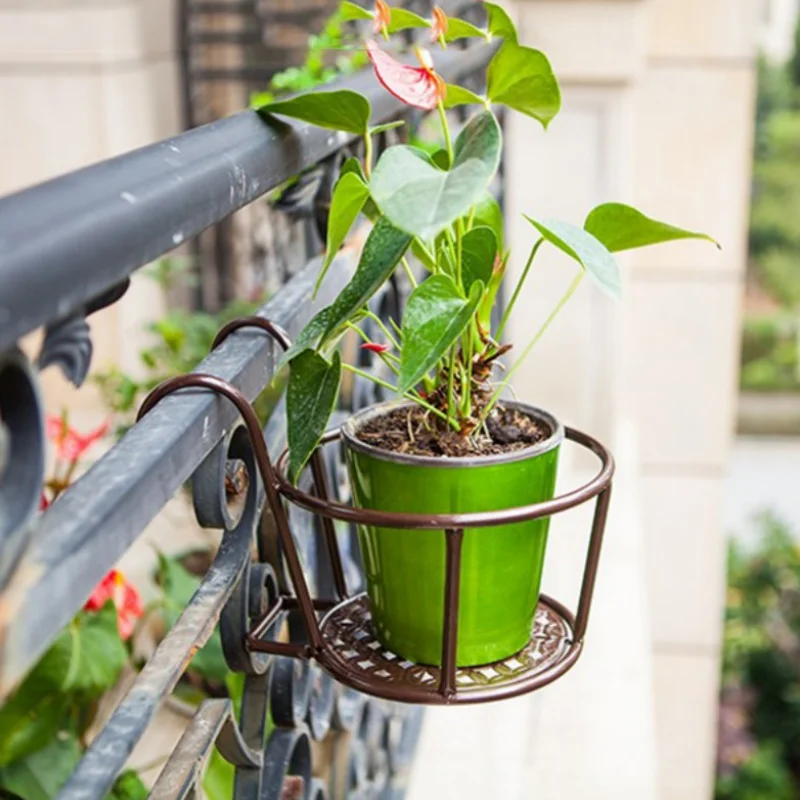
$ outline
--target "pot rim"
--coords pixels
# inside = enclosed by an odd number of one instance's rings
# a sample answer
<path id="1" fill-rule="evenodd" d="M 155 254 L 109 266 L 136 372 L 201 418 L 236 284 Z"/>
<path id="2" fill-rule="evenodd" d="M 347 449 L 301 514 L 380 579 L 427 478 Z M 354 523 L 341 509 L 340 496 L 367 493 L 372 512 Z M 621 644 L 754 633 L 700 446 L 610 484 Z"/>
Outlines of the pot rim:
<path id="1" fill-rule="evenodd" d="M 357 431 L 366 421 L 382 415 L 391 409 L 414 406 L 412 401 L 391 401 L 369 406 L 348 417 L 341 427 L 342 437 L 347 447 L 380 460 L 409 465 L 470 468 L 502 464 L 525 460 L 541 455 L 557 448 L 563 443 L 565 436 L 564 426 L 555 416 L 540 408 L 515 400 L 502 401 L 504 407 L 516 408 L 548 426 L 553 433 L 543 441 L 526 448 L 505 453 L 482 456 L 424 456 L 391 452 L 366 443 L 357 438 Z"/>

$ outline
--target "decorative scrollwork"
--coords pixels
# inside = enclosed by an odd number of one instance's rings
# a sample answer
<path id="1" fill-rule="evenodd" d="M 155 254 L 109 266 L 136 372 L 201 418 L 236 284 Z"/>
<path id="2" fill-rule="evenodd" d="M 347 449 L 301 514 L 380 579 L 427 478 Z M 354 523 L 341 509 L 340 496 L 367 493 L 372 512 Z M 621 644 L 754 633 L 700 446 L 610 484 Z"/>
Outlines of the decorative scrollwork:
<path id="1" fill-rule="evenodd" d="M 37 362 L 40 371 L 54 365 L 59 367 L 66 378 L 75 386 L 79 388 L 83 385 L 89 370 L 93 354 L 93 345 L 91 339 L 91 331 L 85 319 L 90 315 L 120 300 L 130 286 L 130 279 L 125 280 L 87 303 L 85 307 L 51 323 L 46 327 L 44 339 Z"/>
<path id="2" fill-rule="evenodd" d="M 89 371 L 93 354 L 93 347 L 90 328 L 82 311 L 47 326 L 41 351 L 38 358 L 38 366 L 41 371 L 54 365 L 59 367 L 66 378 L 76 387 L 82 386 Z"/>
<path id="3" fill-rule="evenodd" d="M 0 355 L 0 590 L 4 585 L 23 549 L 29 524 L 39 505 L 44 477 L 45 443 L 43 425 L 43 409 L 36 376 L 23 353 L 15 348 Z"/>

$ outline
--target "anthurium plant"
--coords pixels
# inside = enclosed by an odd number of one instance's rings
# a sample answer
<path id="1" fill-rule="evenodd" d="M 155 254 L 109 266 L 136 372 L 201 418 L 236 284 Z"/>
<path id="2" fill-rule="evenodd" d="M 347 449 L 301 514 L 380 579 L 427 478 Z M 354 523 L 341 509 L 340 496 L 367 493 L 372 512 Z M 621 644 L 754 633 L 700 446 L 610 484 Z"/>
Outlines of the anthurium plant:
<path id="1" fill-rule="evenodd" d="M 372 124 L 370 103 L 364 96 L 349 90 L 318 91 L 262 106 L 261 114 L 292 118 L 364 138 L 364 159 L 345 162 L 332 197 L 327 245 L 320 281 L 360 215 L 373 222 L 353 277 L 332 304 L 317 313 L 285 357 L 292 367 L 287 397 L 291 476 L 296 479 L 323 435 L 336 401 L 344 369 L 378 382 L 423 410 L 427 427 L 463 438 L 467 451 L 489 437 L 488 424 L 515 373 L 586 276 L 612 298 L 620 294 L 620 272 L 613 253 L 677 239 L 710 237 L 656 221 L 624 203 L 606 203 L 590 211 L 582 225 L 528 214 L 534 242 L 499 323 L 492 329 L 493 310 L 512 255 L 505 246 L 503 213 L 490 190 L 502 159 L 503 136 L 495 111 L 500 106 L 533 118 L 546 129 L 561 109 L 561 90 L 545 54 L 520 43 L 511 17 L 499 4 L 484 2 L 485 26 L 450 17 L 438 6 L 430 19 L 377 0 L 372 10 L 344 1 L 339 10 L 345 19 L 362 22 L 372 34 L 364 44 L 377 80 L 403 104 L 439 115 L 442 147 L 432 154 L 404 143 L 387 148 L 375 162 L 374 138 L 388 126 Z M 575 262 L 577 272 L 565 296 L 524 345 L 512 368 L 500 373 L 500 360 L 512 347 L 503 340 L 505 328 L 538 253 L 545 246 L 555 247 Z M 487 68 L 485 94 L 443 81 L 430 52 L 417 46 L 399 57 L 393 49 L 391 34 L 411 29 L 426 30 L 431 46 L 444 48 L 461 39 L 479 39 L 497 48 Z M 402 319 L 386 326 L 371 313 L 368 303 L 397 268 L 405 270 L 413 288 Z M 363 346 L 382 359 L 395 381 L 383 381 L 341 361 L 336 345 L 349 330 L 364 338 Z M 457 106 L 474 106 L 474 113 L 458 131 L 453 130 L 447 111 Z M 381 327 L 382 342 L 369 341 L 359 325 L 369 316 Z M 419 284 L 409 258 L 419 262 L 428 274 Z"/>

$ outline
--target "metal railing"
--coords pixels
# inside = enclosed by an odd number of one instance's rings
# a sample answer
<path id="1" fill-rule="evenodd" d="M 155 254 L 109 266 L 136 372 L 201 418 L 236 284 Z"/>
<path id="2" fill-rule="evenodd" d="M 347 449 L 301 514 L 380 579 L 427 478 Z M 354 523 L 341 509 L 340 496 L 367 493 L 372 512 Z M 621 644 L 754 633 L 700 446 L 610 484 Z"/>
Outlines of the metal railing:
<path id="1" fill-rule="evenodd" d="M 280 554 L 256 479 L 248 489 L 244 515 L 233 521 L 224 511 L 226 497 L 216 465 L 227 458 L 252 458 L 238 437 L 235 411 L 210 393 L 188 392 L 166 398 L 43 514 L 37 512 L 42 485 L 45 441 L 38 372 L 56 364 L 78 386 L 88 373 L 93 348 L 86 316 L 122 298 L 133 273 L 289 179 L 351 145 L 351 137 L 301 124 L 267 123 L 254 112 L 246 111 L 0 200 L 0 706 L 84 603 L 92 590 L 186 481 L 191 480 L 199 524 L 224 530 L 221 547 L 198 591 L 144 668 L 63 789 L 62 798 L 104 798 L 159 707 L 177 683 L 193 653 L 207 641 L 219 619 L 228 666 L 246 675 L 242 713 L 238 721 L 227 701 L 208 701 L 197 713 L 163 771 L 152 793 L 160 799 L 195 795 L 204 758 L 214 746 L 237 767 L 236 798 L 277 798 L 294 786 L 301 797 L 325 797 L 326 787 L 312 781 L 311 739 L 322 739 L 332 726 L 349 737 L 349 755 L 332 797 L 399 797 L 420 722 L 419 712 L 367 699 L 341 687 L 314 666 L 247 652 L 243 641 L 252 607 L 267 604 L 276 587 L 284 584 Z M 279 355 L 271 339 L 252 331 L 238 331 L 217 346 L 196 370 L 226 380 L 252 401 L 274 380 Z M 278 292 L 257 312 L 294 334 L 344 285 L 353 266 L 346 256 L 336 259 L 316 301 L 310 299 L 319 263 L 313 262 Z M 438 63 L 445 80 L 458 81 L 484 67 L 492 48 L 479 45 L 442 55 Z M 369 76 L 361 74 L 341 83 L 370 97 L 376 123 L 407 112 Z M 309 566 L 317 564 L 314 521 L 298 520 L 293 532 Z M 264 433 L 271 452 L 278 452 L 283 440 L 283 402 L 277 400 Z M 40 328 L 45 333 L 39 356 L 29 360 L 19 348 L 19 339 Z M 347 571 L 357 579 L 359 567 L 353 546 L 344 545 Z M 397 284 L 377 303 L 398 308 L 403 300 Z M 308 580 L 323 583 L 331 577 L 318 564 Z M 354 393 L 356 406 L 368 399 L 363 385 Z M 339 463 L 326 464 L 337 486 Z M 265 734 L 268 708 L 276 727 Z M 354 532 L 339 533 L 352 545 Z"/>

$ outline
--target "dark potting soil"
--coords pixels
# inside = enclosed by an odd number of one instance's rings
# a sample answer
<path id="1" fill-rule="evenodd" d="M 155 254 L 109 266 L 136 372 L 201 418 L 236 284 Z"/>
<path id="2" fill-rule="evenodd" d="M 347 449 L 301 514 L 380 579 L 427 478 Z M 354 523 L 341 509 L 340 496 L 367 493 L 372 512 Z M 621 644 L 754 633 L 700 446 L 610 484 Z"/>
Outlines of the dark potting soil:
<path id="1" fill-rule="evenodd" d="M 404 406 L 367 421 L 358 431 L 357 437 L 365 443 L 390 452 L 413 455 L 440 457 L 471 457 L 504 454 L 527 448 L 547 439 L 552 433 L 549 426 L 532 418 L 515 408 L 497 408 L 487 421 L 488 437 L 485 431 L 480 435 L 475 434 L 471 437 L 463 437 L 451 429 L 441 429 L 438 422 L 420 406 Z"/>

